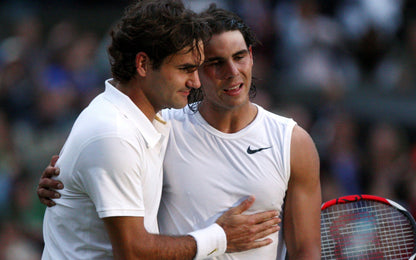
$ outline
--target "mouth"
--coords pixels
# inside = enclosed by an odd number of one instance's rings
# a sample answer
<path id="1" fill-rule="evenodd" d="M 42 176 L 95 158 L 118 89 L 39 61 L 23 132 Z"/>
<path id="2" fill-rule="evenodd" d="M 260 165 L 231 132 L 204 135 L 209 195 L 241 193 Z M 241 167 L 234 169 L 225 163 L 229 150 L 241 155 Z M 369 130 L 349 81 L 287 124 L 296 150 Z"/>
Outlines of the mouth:
<path id="1" fill-rule="evenodd" d="M 223 90 L 226 92 L 235 91 L 242 88 L 243 84 L 243 83 L 236 85 L 233 87 L 226 89 Z"/>
<path id="2" fill-rule="evenodd" d="M 234 96 L 234 95 L 238 95 L 243 86 L 243 83 L 239 83 L 241 84 L 238 84 L 230 88 L 226 89 L 224 89 L 224 91 L 226 94 Z"/>
<path id="3" fill-rule="evenodd" d="M 179 94 L 183 96 L 187 96 L 185 97 L 189 96 L 190 92 L 189 90 L 187 91 L 179 91 Z"/>

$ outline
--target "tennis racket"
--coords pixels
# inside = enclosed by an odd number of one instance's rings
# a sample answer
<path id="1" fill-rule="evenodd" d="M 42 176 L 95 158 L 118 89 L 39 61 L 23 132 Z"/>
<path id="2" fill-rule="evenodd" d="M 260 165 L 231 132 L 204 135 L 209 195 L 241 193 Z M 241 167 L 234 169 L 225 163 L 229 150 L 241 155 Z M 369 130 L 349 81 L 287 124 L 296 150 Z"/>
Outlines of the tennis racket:
<path id="1" fill-rule="evenodd" d="M 416 252 L 416 226 L 415 221 L 411 215 L 405 208 L 391 200 L 371 195 L 350 195 L 331 200 L 323 204 L 321 208 L 321 259 L 329 259 L 334 260 L 347 259 L 351 260 L 376 259 L 392 259 L 396 260 L 403 259 L 409 260 Z"/>

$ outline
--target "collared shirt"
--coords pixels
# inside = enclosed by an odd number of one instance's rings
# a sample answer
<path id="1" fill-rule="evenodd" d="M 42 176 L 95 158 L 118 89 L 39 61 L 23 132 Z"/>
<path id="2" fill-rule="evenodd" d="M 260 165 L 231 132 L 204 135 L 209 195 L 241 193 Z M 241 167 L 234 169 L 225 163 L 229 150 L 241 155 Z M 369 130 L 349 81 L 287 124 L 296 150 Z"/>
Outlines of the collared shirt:
<path id="1" fill-rule="evenodd" d="M 58 178 L 64 183 L 64 188 L 61 193 L 62 197 L 55 201 L 57 205 L 46 210 L 44 221 L 44 233 L 45 247 L 42 259 L 112 259 L 112 250 L 110 241 L 101 218 L 119 216 L 137 216 L 144 217 L 144 225 L 148 232 L 158 233 L 157 216 L 162 186 L 162 163 L 165 152 L 169 130 L 168 125 L 161 120 L 155 120 L 151 123 L 138 107 L 125 95 L 109 83 L 107 79 L 105 92 L 96 97 L 84 111 L 78 117 L 64 146 L 61 151 L 57 165 L 62 170 Z"/>

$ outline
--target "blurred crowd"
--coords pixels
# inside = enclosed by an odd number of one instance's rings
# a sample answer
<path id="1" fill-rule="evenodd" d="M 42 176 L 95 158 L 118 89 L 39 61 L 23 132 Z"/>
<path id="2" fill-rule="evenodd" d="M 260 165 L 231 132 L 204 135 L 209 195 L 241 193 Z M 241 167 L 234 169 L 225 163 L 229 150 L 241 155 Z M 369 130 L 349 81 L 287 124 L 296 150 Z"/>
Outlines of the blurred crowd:
<path id="1" fill-rule="evenodd" d="M 416 216 L 416 5 L 409 0 L 186 0 L 190 7 L 200 12 L 210 1 L 236 12 L 254 29 L 262 44 L 254 48 L 254 75 L 258 92 L 255 102 L 272 111 L 293 118 L 311 134 L 317 146 L 321 160 L 322 195 L 324 201 L 343 195 L 364 193 L 386 197 L 399 203 Z M 41 173 L 48 163 L 51 156 L 58 153 L 77 115 L 93 97 L 104 90 L 104 80 L 110 77 L 106 48 L 108 43 L 108 29 L 130 1 L 16 1 L 1 0 L 0 5 L 1 18 L 0 33 L 0 260 L 40 259 L 42 247 L 42 221 L 45 207 L 39 203 L 35 191 Z"/>

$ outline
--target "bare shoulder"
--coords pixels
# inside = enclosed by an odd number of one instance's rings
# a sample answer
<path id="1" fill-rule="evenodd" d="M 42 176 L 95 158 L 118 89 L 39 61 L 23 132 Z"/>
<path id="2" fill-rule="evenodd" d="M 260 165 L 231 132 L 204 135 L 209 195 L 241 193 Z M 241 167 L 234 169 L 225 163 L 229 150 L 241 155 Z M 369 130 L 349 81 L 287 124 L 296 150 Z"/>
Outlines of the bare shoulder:
<path id="1" fill-rule="evenodd" d="M 296 125 L 293 130 L 291 144 L 291 167 L 292 177 L 300 176 L 298 174 L 304 175 L 304 173 L 309 173 L 313 175 L 319 175 L 319 156 L 314 142 L 309 134 L 300 126 Z"/>
<path id="2" fill-rule="evenodd" d="M 292 146 L 296 146 L 299 145 L 301 146 L 306 144 L 310 144 L 314 146 L 313 140 L 312 139 L 308 132 L 301 127 L 297 125 L 295 125 L 293 130 L 292 137 Z"/>

